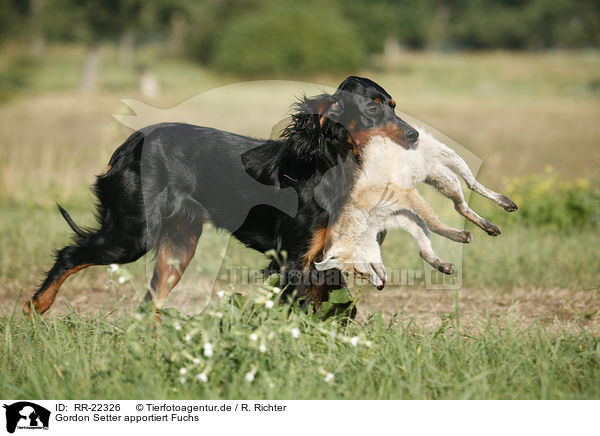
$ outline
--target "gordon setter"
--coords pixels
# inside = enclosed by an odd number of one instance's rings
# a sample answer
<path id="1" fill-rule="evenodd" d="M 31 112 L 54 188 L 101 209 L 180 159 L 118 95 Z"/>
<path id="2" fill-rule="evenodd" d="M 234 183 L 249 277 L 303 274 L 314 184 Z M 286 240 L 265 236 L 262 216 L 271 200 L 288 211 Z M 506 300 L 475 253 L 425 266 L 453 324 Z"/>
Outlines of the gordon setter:
<path id="1" fill-rule="evenodd" d="M 343 276 L 338 270 L 327 271 L 327 282 L 314 268 L 313 261 L 323 251 L 327 226 L 334 221 L 351 192 L 360 162 L 361 149 L 373 135 L 385 136 L 407 148 L 418 140 L 418 132 L 394 113 L 395 102 L 383 88 L 369 79 L 352 76 L 344 80 L 334 94 L 325 94 L 303 99 L 296 103 L 291 122 L 278 140 L 259 140 L 206 127 L 177 123 L 166 123 L 150 126 L 133 133 L 112 155 L 106 173 L 98 177 L 94 187 L 97 198 L 98 230 L 80 229 L 59 205 L 60 212 L 76 234 L 73 243 L 56 252 L 55 262 L 39 289 L 25 305 L 24 311 L 43 313 L 49 309 L 65 279 L 75 272 L 92 265 L 122 264 L 135 261 L 149 251 L 156 250 L 156 262 L 147 299 L 159 304 L 177 283 L 193 256 L 205 221 L 228 231 L 247 246 L 262 252 L 272 250 L 288 253 L 284 269 L 274 259 L 267 269 L 271 271 L 284 270 L 282 282 L 299 294 L 308 296 L 317 307 L 328 298 L 329 291 L 344 286 Z"/>

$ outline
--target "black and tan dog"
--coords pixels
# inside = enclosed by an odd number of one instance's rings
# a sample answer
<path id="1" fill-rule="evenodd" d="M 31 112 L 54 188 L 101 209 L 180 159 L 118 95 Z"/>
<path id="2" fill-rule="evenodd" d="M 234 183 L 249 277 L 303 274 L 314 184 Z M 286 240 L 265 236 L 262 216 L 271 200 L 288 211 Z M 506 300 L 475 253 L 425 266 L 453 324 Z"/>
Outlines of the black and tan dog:
<path id="1" fill-rule="evenodd" d="M 284 282 L 313 299 L 317 307 L 328 295 L 328 291 L 344 285 L 341 272 L 337 280 L 322 283 L 312 262 L 323 249 L 327 226 L 341 210 L 353 187 L 362 148 L 374 135 L 388 137 L 401 146 L 410 147 L 418 138 L 418 132 L 394 114 L 395 102 L 383 88 L 367 78 L 349 77 L 343 81 L 336 92 L 303 99 L 296 105 L 292 120 L 280 140 L 259 140 L 205 127 L 174 123 L 153 125 L 135 132 L 115 152 L 109 161 L 109 170 L 97 179 L 94 190 L 98 199 L 97 214 L 99 225 L 98 230 L 80 229 L 61 207 L 61 213 L 76 234 L 73 243 L 57 251 L 55 262 L 40 288 L 26 304 L 24 310 L 42 313 L 49 309 L 65 279 L 75 272 L 92 265 L 122 264 L 134 261 L 149 251 L 156 250 L 156 263 L 147 298 L 159 303 L 177 283 L 194 254 L 204 223 L 208 220 L 217 227 L 227 230 L 247 246 L 262 252 L 272 250 L 288 252 Z M 335 167 L 335 177 L 324 180 L 323 174 Z M 268 269 L 277 271 L 281 266 L 273 261 Z M 318 204 L 312 190 L 320 189 Z M 345 159 L 352 152 L 359 159 Z"/>

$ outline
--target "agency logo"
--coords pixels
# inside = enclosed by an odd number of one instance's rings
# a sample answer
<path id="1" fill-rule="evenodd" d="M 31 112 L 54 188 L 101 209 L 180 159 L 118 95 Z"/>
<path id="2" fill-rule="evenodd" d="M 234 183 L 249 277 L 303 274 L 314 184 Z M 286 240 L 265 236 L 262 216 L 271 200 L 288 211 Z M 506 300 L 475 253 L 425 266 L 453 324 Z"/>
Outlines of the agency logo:
<path id="1" fill-rule="evenodd" d="M 51 412 L 45 408 L 34 403 L 22 401 L 14 403 L 11 405 L 2 405 L 6 410 L 6 429 L 10 434 L 14 433 L 16 429 L 24 429 L 29 430 L 42 429 L 46 430 L 48 429 Z"/>

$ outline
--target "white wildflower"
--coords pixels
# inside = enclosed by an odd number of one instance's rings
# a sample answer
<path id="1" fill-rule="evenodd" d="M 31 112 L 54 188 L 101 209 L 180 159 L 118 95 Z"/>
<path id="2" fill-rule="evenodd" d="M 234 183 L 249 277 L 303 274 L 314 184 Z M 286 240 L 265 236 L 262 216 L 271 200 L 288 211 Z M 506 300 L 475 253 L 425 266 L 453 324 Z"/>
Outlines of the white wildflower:
<path id="1" fill-rule="evenodd" d="M 270 308 L 269 309 L 273 307 L 274 306 L 274 302 L 271 300 L 267 300 L 265 303 L 266 308 Z"/>
<path id="2" fill-rule="evenodd" d="M 197 365 L 201 363 L 201 359 L 198 358 L 194 358 L 193 361 L 194 364 Z"/>
<path id="3" fill-rule="evenodd" d="M 215 316 L 220 319 L 223 318 L 223 313 L 221 312 L 217 312 L 216 311 Z"/>
<path id="4" fill-rule="evenodd" d="M 259 350 L 261 353 L 265 353 L 267 350 L 267 348 L 265 344 L 263 343 L 261 343 L 260 347 L 259 345 Z"/>
<path id="5" fill-rule="evenodd" d="M 367 340 L 365 344 L 367 347 L 371 347 L 372 346 L 372 342 L 369 340 Z"/>
<path id="6" fill-rule="evenodd" d="M 252 381 L 253 383 L 254 379 L 255 376 L 253 372 L 249 372 L 245 374 L 245 380 L 251 383 Z"/>
<path id="7" fill-rule="evenodd" d="M 110 272 L 115 272 L 119 269 L 119 265 L 112 263 L 114 264 L 110 264 L 109 269 L 110 267 Z"/>
<path id="8" fill-rule="evenodd" d="M 205 357 L 209 357 L 213 356 L 213 348 L 211 343 L 205 343 L 204 346 L 204 355 Z"/>
<path id="9" fill-rule="evenodd" d="M 190 342 L 191 340 L 191 335 L 187 334 L 184 339 L 185 339 L 186 342 Z"/>
<path id="10" fill-rule="evenodd" d="M 216 293 L 219 298 L 223 298 L 225 294 L 225 291 L 223 290 L 221 290 Z"/>
<path id="11" fill-rule="evenodd" d="M 187 369 L 183 367 L 179 370 L 179 372 L 181 375 L 185 375 L 187 373 Z"/>
<path id="12" fill-rule="evenodd" d="M 273 291 L 275 294 L 279 294 L 281 293 L 281 289 L 279 287 L 275 287 L 274 286 Z"/>
<path id="13" fill-rule="evenodd" d="M 182 330 L 181 329 L 181 325 L 177 323 L 175 325 L 174 323 L 174 328 L 178 331 Z"/>
<path id="14" fill-rule="evenodd" d="M 359 341 L 359 337 L 357 336 L 355 336 L 350 339 L 350 343 L 355 347 L 357 346 Z"/>
<path id="15" fill-rule="evenodd" d="M 291 330 L 291 334 L 293 338 L 299 338 L 300 336 L 300 330 L 298 328 L 294 328 Z"/>
<path id="16" fill-rule="evenodd" d="M 251 333 L 249 337 L 251 341 L 256 342 L 258 339 L 258 335 L 255 333 Z"/>
<path id="17" fill-rule="evenodd" d="M 123 276 L 122 276 L 117 279 L 119 280 L 117 280 L 119 284 L 124 284 L 126 282 L 126 278 Z"/>
<path id="18" fill-rule="evenodd" d="M 201 381 L 205 383 L 208 381 L 208 378 L 206 374 L 204 373 L 200 373 L 195 377 L 200 381 Z"/>
<path id="19" fill-rule="evenodd" d="M 185 377 L 179 377 L 179 382 L 182 384 L 184 384 L 186 381 Z"/>
<path id="20" fill-rule="evenodd" d="M 330 373 L 327 373 L 324 379 L 325 382 L 327 383 L 331 382 L 334 378 L 335 377 L 333 373 L 329 372 Z"/>

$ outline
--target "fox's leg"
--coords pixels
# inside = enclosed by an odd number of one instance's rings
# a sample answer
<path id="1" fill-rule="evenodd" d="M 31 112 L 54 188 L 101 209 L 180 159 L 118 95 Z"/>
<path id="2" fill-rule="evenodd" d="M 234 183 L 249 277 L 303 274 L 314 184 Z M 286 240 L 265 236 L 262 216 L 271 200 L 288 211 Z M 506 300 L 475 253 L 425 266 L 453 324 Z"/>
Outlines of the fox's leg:
<path id="1" fill-rule="evenodd" d="M 364 229 L 371 229 L 374 224 L 383 229 L 381 225 L 387 218 L 402 210 L 409 210 L 423 219 L 431 231 L 446 237 L 457 242 L 467 243 L 473 241 L 470 232 L 452 228 L 441 221 L 430 206 L 421 196 L 415 188 L 403 188 L 393 184 L 388 184 L 379 194 L 379 190 L 370 190 L 366 191 L 359 196 L 356 205 L 361 204 L 361 207 L 356 207 L 363 213 L 363 217 L 360 217 L 359 213 L 353 214 L 357 217 L 354 221 L 360 221 Z M 368 204 L 363 198 L 369 200 Z M 371 209 L 367 209 L 367 204 Z M 370 220 L 371 224 L 367 224 Z"/>
<path id="2" fill-rule="evenodd" d="M 429 232 L 425 223 L 419 216 L 411 212 L 405 210 L 399 212 L 388 219 L 386 224 L 386 228 L 401 228 L 408 232 L 413 238 L 417 244 L 420 256 L 434 268 L 446 274 L 452 274 L 454 271 L 454 264 L 450 262 L 446 262 L 440 259 L 435 253 L 432 247 Z"/>
<path id="3" fill-rule="evenodd" d="M 470 232 L 456 229 L 453 228 L 440 221 L 439 217 L 435 213 L 429 204 L 421 196 L 416 189 L 410 189 L 407 198 L 407 205 L 410 211 L 421 218 L 426 224 L 429 229 L 434 232 L 457 242 L 468 243 L 472 241 L 472 236 Z"/>
<path id="4" fill-rule="evenodd" d="M 449 149 L 449 152 L 445 153 L 443 161 L 444 165 L 456 174 L 464 179 L 468 188 L 481 195 L 493 201 L 497 204 L 502 207 L 508 212 L 512 212 L 518 210 L 518 207 L 511 199 L 504 195 L 493 191 L 489 189 L 476 180 L 470 169 L 464 160 L 456 153 L 452 150 Z"/>
<path id="5" fill-rule="evenodd" d="M 480 216 L 471 209 L 469 207 L 464 198 L 461 185 L 458 177 L 447 168 L 443 168 L 438 170 L 436 174 L 428 176 L 425 182 L 431 185 L 444 195 L 453 201 L 455 209 L 463 216 L 481 228 L 492 236 L 496 236 L 500 235 L 501 231 L 495 224 Z"/>

